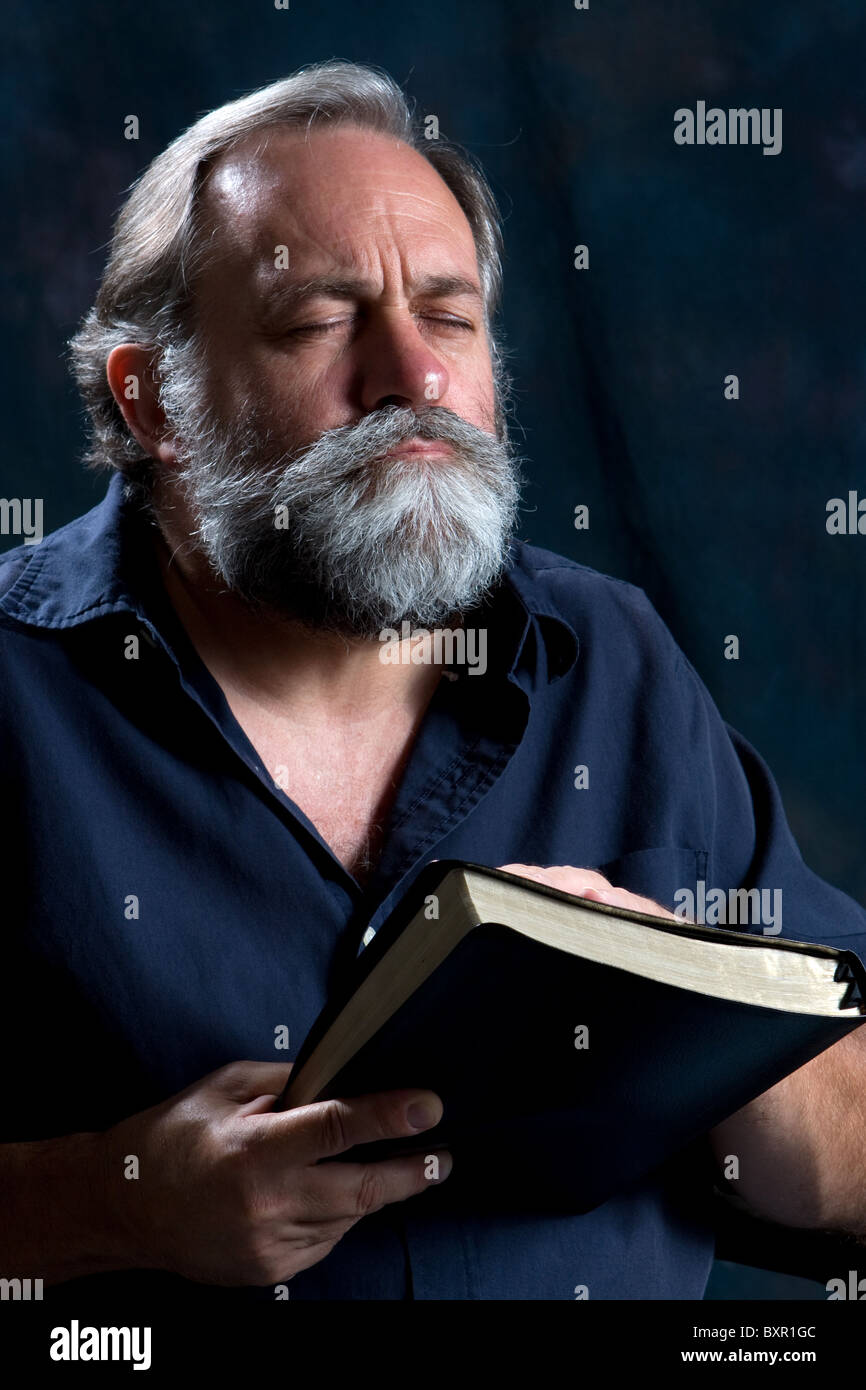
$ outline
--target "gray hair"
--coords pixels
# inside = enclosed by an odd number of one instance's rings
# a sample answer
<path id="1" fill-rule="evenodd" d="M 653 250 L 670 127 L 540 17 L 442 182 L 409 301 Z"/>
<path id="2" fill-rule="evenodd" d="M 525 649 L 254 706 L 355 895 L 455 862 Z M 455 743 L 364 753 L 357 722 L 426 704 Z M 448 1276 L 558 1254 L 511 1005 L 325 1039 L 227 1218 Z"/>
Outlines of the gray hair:
<path id="1" fill-rule="evenodd" d="M 91 434 L 85 460 L 89 468 L 117 468 L 130 482 L 148 486 L 153 462 L 130 433 L 106 380 L 106 361 L 113 348 L 132 341 L 154 352 L 155 363 L 166 350 L 189 340 L 193 286 L 205 262 L 205 238 L 199 235 L 201 191 L 218 158 L 251 133 L 279 126 L 309 128 L 321 124 L 352 124 L 395 136 L 427 158 L 457 199 L 468 220 L 475 242 L 499 403 L 510 387 L 493 323 L 502 287 L 502 237 L 495 197 L 479 164 L 464 150 L 450 141 L 426 139 L 400 86 L 382 69 L 336 61 L 306 66 L 290 76 L 207 113 L 172 142 L 136 180 L 117 218 L 106 268 L 96 300 L 69 345 L 73 371 L 90 417 Z"/>

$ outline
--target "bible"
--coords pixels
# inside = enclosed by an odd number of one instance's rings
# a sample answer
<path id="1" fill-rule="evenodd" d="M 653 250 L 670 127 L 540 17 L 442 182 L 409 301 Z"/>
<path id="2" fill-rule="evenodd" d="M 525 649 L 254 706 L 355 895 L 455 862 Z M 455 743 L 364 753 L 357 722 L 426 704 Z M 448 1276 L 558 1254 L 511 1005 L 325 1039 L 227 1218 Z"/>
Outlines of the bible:
<path id="1" fill-rule="evenodd" d="M 683 1152 L 708 1130 L 861 1024 L 866 1014 L 866 972 L 854 952 L 692 924 L 586 900 L 503 871 L 456 860 L 429 863 L 356 960 L 353 976 L 323 1010 L 304 1041 L 275 1110 L 399 1087 L 425 1087 L 439 1095 L 445 1109 L 437 1126 L 412 1137 L 366 1143 L 327 1161 L 358 1161 L 448 1147 L 455 1163 L 443 1191 L 478 1208 L 587 1211 Z"/>

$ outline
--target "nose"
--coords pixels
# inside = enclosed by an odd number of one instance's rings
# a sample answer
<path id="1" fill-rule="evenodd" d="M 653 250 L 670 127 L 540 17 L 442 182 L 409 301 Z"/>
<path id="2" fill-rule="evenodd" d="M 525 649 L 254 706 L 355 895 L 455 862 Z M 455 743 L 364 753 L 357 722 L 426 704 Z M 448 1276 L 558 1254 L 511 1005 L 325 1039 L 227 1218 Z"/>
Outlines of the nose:
<path id="1" fill-rule="evenodd" d="M 357 343 L 360 405 L 366 413 L 392 403 L 419 410 L 432 404 L 440 404 L 448 389 L 449 375 L 445 364 L 428 346 L 409 312 L 391 311 L 367 326 Z"/>

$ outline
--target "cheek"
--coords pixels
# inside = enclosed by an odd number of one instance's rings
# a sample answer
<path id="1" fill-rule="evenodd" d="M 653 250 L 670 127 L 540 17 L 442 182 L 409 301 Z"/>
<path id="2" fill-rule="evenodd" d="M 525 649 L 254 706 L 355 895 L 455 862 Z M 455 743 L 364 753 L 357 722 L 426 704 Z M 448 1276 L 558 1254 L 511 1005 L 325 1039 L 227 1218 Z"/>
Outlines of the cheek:
<path id="1" fill-rule="evenodd" d="M 259 376 L 251 395 L 261 422 L 288 448 L 303 447 L 313 442 L 323 432 L 352 422 L 355 417 L 347 406 L 341 383 L 334 380 L 333 370 L 299 371 L 294 363 L 290 371 L 284 364 L 281 368 L 271 363 Z"/>
<path id="2" fill-rule="evenodd" d="M 476 403 L 476 407 L 487 419 L 492 420 L 495 406 L 495 391 L 492 362 L 488 353 L 484 352 L 467 365 L 465 372 L 457 372 L 455 379 L 458 390 L 462 390 L 468 398 Z"/>
<path id="3" fill-rule="evenodd" d="M 493 433 L 495 422 L 495 392 L 492 376 L 488 367 L 481 367 L 475 372 L 461 377 L 459 373 L 452 381 L 449 397 L 444 403 L 474 425 Z"/>

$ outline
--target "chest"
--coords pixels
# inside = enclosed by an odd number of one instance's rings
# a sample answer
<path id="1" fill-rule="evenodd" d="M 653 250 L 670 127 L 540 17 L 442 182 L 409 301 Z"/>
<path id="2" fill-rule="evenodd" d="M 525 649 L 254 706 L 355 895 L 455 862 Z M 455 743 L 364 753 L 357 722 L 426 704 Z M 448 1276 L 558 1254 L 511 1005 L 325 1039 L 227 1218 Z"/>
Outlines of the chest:
<path id="1" fill-rule="evenodd" d="M 407 714 L 393 713 L 388 720 L 376 724 L 330 720 L 301 724 L 233 700 L 231 709 L 275 784 L 299 806 L 346 869 L 362 882 L 370 874 L 384 843 L 385 825 L 398 789 L 416 731 L 416 722 Z"/>

